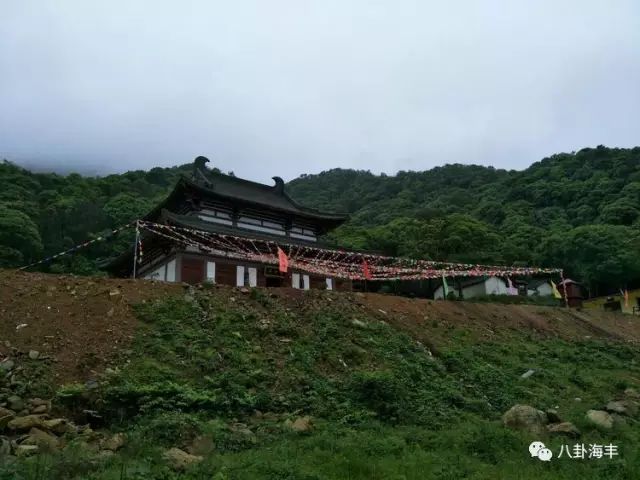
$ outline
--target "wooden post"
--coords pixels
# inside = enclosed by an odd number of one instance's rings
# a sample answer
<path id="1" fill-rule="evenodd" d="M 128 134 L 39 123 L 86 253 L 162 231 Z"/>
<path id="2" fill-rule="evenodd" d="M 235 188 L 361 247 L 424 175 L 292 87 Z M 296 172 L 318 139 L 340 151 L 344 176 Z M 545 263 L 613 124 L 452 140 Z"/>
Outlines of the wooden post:
<path id="1" fill-rule="evenodd" d="M 561 283 L 563 287 L 565 303 L 565 307 L 569 309 L 568 294 L 567 285 L 566 285 L 564 276 L 562 268 L 560 271 Z"/>
<path id="2" fill-rule="evenodd" d="M 134 249 L 134 256 L 133 263 L 132 278 L 134 279 L 136 278 L 136 274 L 138 257 L 138 250 L 139 240 L 140 236 L 139 221 L 136 221 L 136 229 Z"/>

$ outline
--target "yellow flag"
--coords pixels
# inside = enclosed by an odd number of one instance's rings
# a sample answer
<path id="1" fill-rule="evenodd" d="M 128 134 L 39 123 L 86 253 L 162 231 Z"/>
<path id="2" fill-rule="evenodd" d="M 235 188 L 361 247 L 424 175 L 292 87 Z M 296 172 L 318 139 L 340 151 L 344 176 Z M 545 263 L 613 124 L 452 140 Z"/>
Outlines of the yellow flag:
<path id="1" fill-rule="evenodd" d="M 444 299 L 447 299 L 449 291 L 449 289 L 448 284 L 444 275 L 443 273 L 442 277 L 443 287 L 443 295 Z"/>
<path id="2" fill-rule="evenodd" d="M 555 298 L 560 299 L 562 298 L 562 296 L 559 291 L 555 283 L 551 280 L 550 282 L 552 287 L 553 295 Z"/>
<path id="3" fill-rule="evenodd" d="M 629 293 L 627 289 L 625 289 L 624 294 L 625 308 L 629 308 Z"/>

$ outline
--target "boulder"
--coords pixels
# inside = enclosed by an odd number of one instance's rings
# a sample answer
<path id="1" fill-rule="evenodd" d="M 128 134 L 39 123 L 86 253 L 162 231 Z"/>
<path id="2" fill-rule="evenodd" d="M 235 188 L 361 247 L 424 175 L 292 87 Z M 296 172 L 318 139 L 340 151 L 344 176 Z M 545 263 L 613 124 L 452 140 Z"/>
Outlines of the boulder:
<path id="1" fill-rule="evenodd" d="M 614 425 L 627 425 L 628 423 L 629 417 L 624 416 L 616 413 L 612 413 L 611 415 L 613 420 Z"/>
<path id="2" fill-rule="evenodd" d="M 117 433 L 101 442 L 101 449 L 110 451 L 114 452 L 118 450 L 124 446 L 126 442 L 126 437 L 124 433 Z"/>
<path id="3" fill-rule="evenodd" d="M 547 425 L 547 430 L 550 434 L 563 435 L 575 438 L 579 437 L 581 434 L 580 432 L 574 424 L 570 422 L 563 422 L 559 423 L 555 423 Z"/>
<path id="4" fill-rule="evenodd" d="M 624 390 L 624 397 L 629 399 L 640 400 L 640 392 L 633 388 L 628 388 Z"/>
<path id="5" fill-rule="evenodd" d="M 44 414 L 48 412 L 48 409 L 46 405 L 39 405 L 37 406 L 32 408 L 30 413 L 35 414 Z"/>
<path id="6" fill-rule="evenodd" d="M 638 404 L 629 400 L 619 400 L 617 401 L 612 401 L 607 404 L 605 408 L 606 411 L 619 414 L 621 415 L 634 416 L 638 413 Z"/>
<path id="7" fill-rule="evenodd" d="M 540 435 L 546 431 L 545 425 L 549 422 L 546 413 L 528 405 L 516 405 L 503 414 L 502 420 L 504 425 L 513 429 L 524 430 L 534 434 Z"/>
<path id="8" fill-rule="evenodd" d="M 14 361 L 10 359 L 3 360 L 5 361 L 0 362 L 0 372 L 5 372 L 3 373 L 9 372 L 13 369 L 15 365 Z"/>
<path id="9" fill-rule="evenodd" d="M 17 412 L 22 410 L 26 407 L 25 403 L 21 397 L 17 395 L 12 395 L 7 398 L 7 402 L 9 409 L 13 410 Z"/>
<path id="10" fill-rule="evenodd" d="M 204 458 L 202 456 L 192 455 L 180 449 L 174 447 L 164 452 L 163 457 L 168 463 L 171 468 L 177 471 L 182 471 L 187 469 L 190 465 L 201 462 Z"/>
<path id="11" fill-rule="evenodd" d="M 0 459 L 7 456 L 11 454 L 11 445 L 10 441 L 6 438 L 4 437 L 0 437 Z"/>
<path id="12" fill-rule="evenodd" d="M 39 450 L 38 446 L 34 445 L 19 445 L 15 448 L 15 452 L 14 452 L 17 457 L 25 457 L 30 456 L 36 454 Z"/>
<path id="13" fill-rule="evenodd" d="M 43 427 L 44 418 L 40 415 L 28 415 L 16 417 L 9 421 L 7 426 L 10 430 L 23 431 L 29 430 L 34 427 L 39 428 Z"/>
<path id="14" fill-rule="evenodd" d="M 37 360 L 40 356 L 40 352 L 35 350 L 30 350 L 28 354 L 29 358 L 33 360 Z"/>
<path id="15" fill-rule="evenodd" d="M 15 417 L 15 413 L 11 410 L 1 407 L 0 408 L 0 431 L 4 429 L 11 420 Z"/>
<path id="16" fill-rule="evenodd" d="M 257 443 L 257 438 L 255 434 L 246 424 L 237 422 L 236 423 L 230 424 L 229 427 L 230 430 L 247 438 L 251 443 Z"/>
<path id="17" fill-rule="evenodd" d="M 89 424 L 88 424 L 76 428 L 76 433 L 78 434 L 85 439 L 90 441 L 93 440 L 100 438 L 100 435 L 91 428 Z"/>
<path id="18" fill-rule="evenodd" d="M 313 429 L 312 420 L 310 416 L 302 416 L 304 417 L 299 417 L 292 423 L 290 427 L 293 431 L 300 432 L 307 432 Z"/>
<path id="19" fill-rule="evenodd" d="M 36 445 L 40 451 L 52 451 L 57 450 L 60 446 L 60 440 L 54 435 L 50 433 L 44 431 L 37 428 L 32 428 L 29 432 L 28 437 L 20 445 Z"/>
<path id="20" fill-rule="evenodd" d="M 563 423 L 563 421 L 560 417 L 558 411 L 554 409 L 547 409 L 545 413 L 546 413 L 548 421 L 551 423 Z"/>
<path id="21" fill-rule="evenodd" d="M 215 444 L 211 436 L 205 435 L 200 435 L 195 437 L 192 442 L 188 449 L 188 453 L 198 456 L 207 456 L 215 451 Z"/>
<path id="22" fill-rule="evenodd" d="M 55 418 L 57 419 L 43 420 L 41 426 L 45 429 L 60 435 L 71 432 L 75 433 L 76 430 L 74 426 L 66 420 L 61 418 Z"/>
<path id="23" fill-rule="evenodd" d="M 608 412 L 599 410 L 589 410 L 586 414 L 586 418 L 593 424 L 599 427 L 606 429 L 611 429 L 613 426 L 613 418 Z"/>

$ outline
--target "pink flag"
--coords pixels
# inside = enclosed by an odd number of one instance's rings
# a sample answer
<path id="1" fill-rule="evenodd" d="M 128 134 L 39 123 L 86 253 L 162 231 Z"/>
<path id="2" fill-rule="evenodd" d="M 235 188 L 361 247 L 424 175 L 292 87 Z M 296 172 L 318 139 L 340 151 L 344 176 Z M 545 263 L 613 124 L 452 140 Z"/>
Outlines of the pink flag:
<path id="1" fill-rule="evenodd" d="M 287 272 L 288 268 L 288 258 L 284 251 L 279 247 L 277 249 L 278 254 L 279 266 L 279 271 L 285 273 Z"/>
<path id="2" fill-rule="evenodd" d="M 365 259 L 363 262 L 362 266 L 364 278 L 368 280 L 372 280 L 372 275 L 368 264 Z"/>

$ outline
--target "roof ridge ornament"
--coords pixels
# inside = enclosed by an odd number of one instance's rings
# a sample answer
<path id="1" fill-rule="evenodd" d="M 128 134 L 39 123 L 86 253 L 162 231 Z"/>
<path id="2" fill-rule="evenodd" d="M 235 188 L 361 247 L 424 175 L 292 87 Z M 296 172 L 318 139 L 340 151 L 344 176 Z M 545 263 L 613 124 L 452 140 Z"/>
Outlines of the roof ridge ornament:
<path id="1" fill-rule="evenodd" d="M 275 176 L 271 178 L 274 180 L 275 184 L 273 188 L 277 194 L 284 194 L 284 185 L 285 187 L 284 181 L 281 177 L 277 176 Z"/>
<path id="2" fill-rule="evenodd" d="M 192 176 L 194 181 L 198 182 L 202 182 L 206 187 L 210 187 L 212 185 L 210 180 L 204 172 L 206 169 L 207 171 L 206 163 L 210 163 L 209 159 L 203 156 L 199 156 L 194 159 L 193 175 Z"/>

